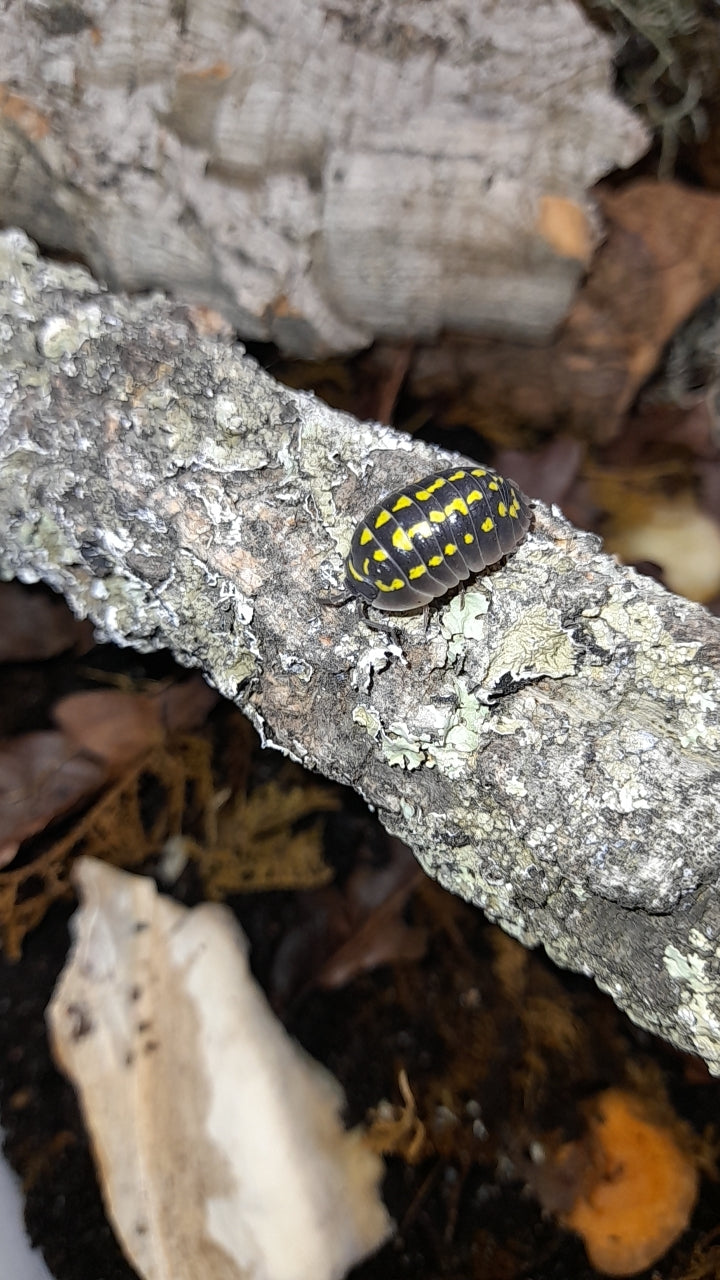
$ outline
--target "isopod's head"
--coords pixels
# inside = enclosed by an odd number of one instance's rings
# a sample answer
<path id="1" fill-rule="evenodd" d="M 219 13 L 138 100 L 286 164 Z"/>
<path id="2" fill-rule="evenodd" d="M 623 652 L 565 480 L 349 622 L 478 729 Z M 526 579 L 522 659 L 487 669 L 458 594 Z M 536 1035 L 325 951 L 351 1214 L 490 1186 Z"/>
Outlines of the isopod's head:
<path id="1" fill-rule="evenodd" d="M 350 592 L 367 605 L 373 605 L 377 599 L 378 591 L 376 587 L 362 571 L 362 559 L 357 555 L 357 550 L 352 547 L 345 561 L 345 567 L 346 583 Z"/>
<path id="2" fill-rule="evenodd" d="M 350 550 L 345 562 L 347 586 L 351 593 L 364 603 L 386 612 L 403 612 L 423 606 L 431 597 L 431 593 L 420 592 L 414 586 L 406 571 L 399 566 L 395 557 L 386 549 L 385 542 L 392 546 L 391 535 L 386 539 L 381 532 L 385 523 L 382 518 L 383 508 L 379 506 L 373 509 L 357 527 L 353 535 Z M 413 578 L 416 571 L 411 568 L 410 574 Z"/>

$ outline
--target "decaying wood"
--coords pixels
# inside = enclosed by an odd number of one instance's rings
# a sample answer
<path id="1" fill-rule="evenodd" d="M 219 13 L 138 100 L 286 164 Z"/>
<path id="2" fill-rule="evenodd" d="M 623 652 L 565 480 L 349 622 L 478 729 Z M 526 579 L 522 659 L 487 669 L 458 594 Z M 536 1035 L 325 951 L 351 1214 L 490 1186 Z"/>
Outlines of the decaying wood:
<path id="1" fill-rule="evenodd" d="M 363 424 L 277 384 L 232 346 L 199 337 L 188 317 L 158 298 L 131 302 L 104 294 L 82 269 L 43 263 L 21 233 L 7 233 L 0 245 L 0 433 L 0 563 L 3 575 L 49 582 L 97 626 L 98 636 L 147 651 L 168 646 L 184 664 L 200 666 L 225 695 L 236 700 L 268 742 L 333 778 L 353 785 L 376 807 L 386 827 L 409 843 L 430 875 L 477 904 L 527 945 L 541 943 L 558 963 L 591 974 L 637 1022 L 702 1055 L 720 1073 L 720 908 L 718 896 L 720 624 L 706 613 L 602 555 L 598 542 L 537 503 L 534 529 L 506 564 L 433 612 L 427 634 L 419 616 L 396 617 L 397 636 L 370 631 L 349 606 L 329 609 L 318 598 L 338 584 L 342 553 L 356 519 L 377 495 L 448 461 L 448 455 L 373 424 Z"/>
<path id="2" fill-rule="evenodd" d="M 385 0 L 243 0 L 239 3 L 103 0 L 93 4 L 6 5 L 0 11 L 0 222 L 21 226 L 46 247 L 61 248 L 89 263 L 97 276 L 119 289 L 163 288 L 177 297 L 215 306 L 245 338 L 272 339 L 283 349 L 308 355 L 365 347 L 375 336 L 430 337 L 443 327 L 538 338 L 549 335 L 565 314 L 594 240 L 592 205 L 585 193 L 606 172 L 631 165 L 647 147 L 645 129 L 611 91 L 613 46 L 572 0 L 523 0 L 504 7 L 493 0 Z"/>

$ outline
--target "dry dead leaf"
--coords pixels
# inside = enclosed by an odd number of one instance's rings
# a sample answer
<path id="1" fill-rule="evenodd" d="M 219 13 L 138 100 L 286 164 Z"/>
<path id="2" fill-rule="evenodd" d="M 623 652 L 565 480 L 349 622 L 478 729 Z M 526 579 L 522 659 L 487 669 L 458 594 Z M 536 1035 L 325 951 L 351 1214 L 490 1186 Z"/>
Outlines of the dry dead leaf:
<path id="1" fill-rule="evenodd" d="M 74 647 L 81 652 L 93 644 L 93 631 L 91 625 L 74 617 L 62 597 L 53 595 L 48 589 L 29 587 L 13 580 L 12 582 L 0 582 L 0 663 L 44 661 Z"/>
<path id="2" fill-rule="evenodd" d="M 118 772 L 140 756 L 158 746 L 168 732 L 188 732 L 201 726 L 218 700 L 218 694 L 199 677 L 192 677 L 188 680 L 172 684 L 155 692 L 133 692 L 110 689 L 75 693 L 60 700 L 52 710 L 55 722 L 79 748 L 103 760 L 110 771 Z"/>
<path id="3" fill-rule="evenodd" d="M 409 897 L 425 876 L 411 851 L 399 841 L 391 840 L 392 855 L 389 863 L 380 868 L 362 862 L 351 875 L 343 889 L 331 887 L 306 896 L 301 908 L 301 923 L 286 933 L 276 955 L 272 987 L 280 1000 L 286 1000 L 299 989 L 314 986 L 341 987 L 363 972 L 398 961 L 417 961 L 424 954 L 427 943 L 427 930 L 409 926 L 402 915 Z"/>
<path id="4" fill-rule="evenodd" d="M 18 959 L 24 936 L 40 922 L 51 904 L 69 893 L 69 869 L 74 859 L 82 853 L 92 854 L 124 868 L 138 866 L 160 850 L 182 830 L 188 806 L 193 810 L 194 824 L 203 843 L 211 843 L 214 830 L 214 796 L 209 744 L 199 737 L 175 738 L 134 763 L 114 785 L 105 790 L 72 827 L 25 865 L 0 872 L 0 936 L 5 953 L 12 959 Z M 155 795 L 159 802 L 150 810 L 147 806 L 147 795 Z"/>
<path id="5" fill-rule="evenodd" d="M 106 781 L 107 772 L 102 763 L 83 754 L 61 732 L 47 731 L 23 735 L 0 745 L 0 844 L 5 852 L 4 861 L 0 860 L 0 866 L 8 864 L 22 841 L 42 830 L 57 817 L 67 812 L 82 800 L 94 792 Z"/>
<path id="6" fill-rule="evenodd" d="M 160 743 L 164 736 L 158 700 L 150 695 L 109 690 L 76 692 L 60 700 L 53 709 L 53 719 L 75 746 L 103 761 L 108 769 L 118 771 L 145 752 Z"/>
<path id="7" fill-rule="evenodd" d="M 192 675 L 187 679 L 172 683 L 160 690 L 157 696 L 162 722 L 167 733 L 191 733 L 204 725 L 210 713 L 220 700 L 220 695 L 199 675 Z"/>

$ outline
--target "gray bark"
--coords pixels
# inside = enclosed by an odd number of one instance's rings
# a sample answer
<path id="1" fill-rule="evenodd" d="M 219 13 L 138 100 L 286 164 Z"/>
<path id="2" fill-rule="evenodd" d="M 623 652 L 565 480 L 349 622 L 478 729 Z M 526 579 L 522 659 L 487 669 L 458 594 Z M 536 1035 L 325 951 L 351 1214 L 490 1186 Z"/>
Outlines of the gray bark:
<path id="1" fill-rule="evenodd" d="M 369 630 L 349 606 L 329 608 L 317 598 L 337 586 L 353 524 L 380 494 L 455 458 L 372 423 L 361 424 L 275 382 L 234 346 L 200 337 L 189 315 L 156 298 L 132 302 L 103 293 L 82 269 L 42 262 L 21 233 L 0 239 L 0 498 L 0 572 L 49 583 L 94 622 L 100 637 L 147 651 L 166 646 L 241 706 L 268 744 L 362 792 L 388 829 L 409 843 L 428 872 L 530 946 L 541 942 L 556 962 L 591 975 L 636 1022 L 701 1055 L 720 1074 L 720 973 L 718 883 L 720 624 L 700 607 L 678 599 L 601 553 L 598 542 L 537 502 L 534 529 L 506 563 L 433 611 L 426 635 L 420 616 L 395 617 L 398 639 Z"/>
<path id="2" fill-rule="evenodd" d="M 363 348 L 377 335 L 428 338 L 445 327 L 542 339 L 562 320 L 596 239 L 589 188 L 615 166 L 630 166 L 647 147 L 645 129 L 611 92 L 613 43 L 590 24 L 573 0 L 445 0 L 439 5 L 420 0 L 183 0 L 42 0 L 0 6 L 0 223 L 21 226 L 39 242 L 81 258 L 117 290 L 156 288 L 219 309 L 244 338 L 273 339 L 283 350 L 307 354 Z"/>

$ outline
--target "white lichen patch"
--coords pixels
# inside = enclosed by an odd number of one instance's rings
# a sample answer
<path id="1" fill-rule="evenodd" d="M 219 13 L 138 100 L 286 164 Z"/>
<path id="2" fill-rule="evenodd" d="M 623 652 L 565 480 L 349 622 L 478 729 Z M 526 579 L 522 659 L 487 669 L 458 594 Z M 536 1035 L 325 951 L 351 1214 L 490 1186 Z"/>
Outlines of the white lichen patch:
<path id="1" fill-rule="evenodd" d="M 505 791 L 506 795 L 520 799 L 524 799 L 528 793 L 526 785 L 520 777 L 509 777 L 505 783 Z"/>
<path id="2" fill-rule="evenodd" d="M 647 809 L 651 808 L 652 797 L 642 779 L 643 775 L 636 762 L 630 755 L 625 754 L 619 741 L 620 735 L 612 734 L 608 750 L 598 754 L 598 763 L 612 780 L 613 785 L 602 792 L 600 798 L 601 806 L 614 812 L 629 814 L 639 809 Z M 617 755 L 608 754 L 617 747 Z"/>
<path id="3" fill-rule="evenodd" d="M 515 680 L 544 677 L 559 679 L 574 674 L 576 667 L 576 651 L 571 637 L 561 626 L 559 615 L 542 604 L 525 611 L 516 621 L 512 628 L 506 631 L 493 655 L 486 674 L 486 683 L 493 686 L 508 674 Z"/>
<path id="4" fill-rule="evenodd" d="M 419 768 L 423 764 L 429 763 L 425 752 L 416 738 L 413 738 L 407 726 L 395 721 L 386 731 L 383 727 L 379 714 L 373 708 L 358 704 L 353 710 L 353 721 L 362 727 L 374 741 L 378 743 L 388 764 L 398 766 L 409 771 Z"/>
<path id="5" fill-rule="evenodd" d="M 685 748 L 715 751 L 720 750 L 720 688 L 717 672 L 705 664 L 697 664 L 694 660 L 698 645 L 676 645 L 668 634 L 664 633 L 660 642 L 650 651 L 640 650 L 636 656 L 637 684 L 642 687 L 643 682 L 652 689 L 654 698 L 671 703 L 673 707 L 673 721 L 666 722 L 666 730 Z"/>
<path id="6" fill-rule="evenodd" d="M 467 768 L 468 757 L 478 750 L 482 734 L 490 728 L 491 710 L 476 699 L 459 680 L 454 680 L 452 688 L 452 704 L 422 704 L 412 727 L 405 721 L 394 720 L 384 726 L 378 712 L 362 706 L 356 707 L 353 713 L 354 722 L 362 725 L 374 740 L 378 742 L 388 763 L 410 769 L 418 768 L 422 763 L 429 768 L 437 767 L 440 772 L 452 778 L 462 778 Z"/>
<path id="7" fill-rule="evenodd" d="M 404 723 L 397 721 L 390 724 L 387 732 L 383 731 L 380 740 L 381 748 L 389 766 L 400 766 L 409 771 L 419 768 L 423 764 L 432 769 L 434 761 L 422 747 L 420 743 L 412 737 L 409 729 Z"/>
<path id="8" fill-rule="evenodd" d="M 696 1051 L 704 1057 L 712 1074 L 720 1076 L 720 992 L 717 977 L 708 973 L 708 963 L 711 958 L 717 963 L 719 956 L 717 951 L 713 951 L 712 957 L 707 953 L 710 949 L 707 940 L 702 937 L 702 949 L 706 954 L 702 955 L 697 951 L 682 952 L 672 943 L 665 948 L 663 959 L 667 974 L 680 984 L 678 1020 L 691 1032 Z"/>
<path id="9" fill-rule="evenodd" d="M 691 928 L 688 934 L 688 940 L 691 946 L 698 951 L 709 954 L 713 952 L 713 944 L 699 929 Z"/>
<path id="10" fill-rule="evenodd" d="M 663 631 L 663 622 L 656 611 L 644 601 L 622 599 L 622 594 L 627 591 L 624 587 L 611 589 L 611 598 L 602 609 L 600 617 L 616 633 L 623 637 L 624 642 L 630 641 L 640 646 L 650 647 L 658 643 Z"/>
<path id="11" fill-rule="evenodd" d="M 406 667 L 407 663 L 401 648 L 395 644 L 374 645 L 365 650 L 357 660 L 352 675 L 352 684 L 361 694 L 367 694 L 371 687 L 374 676 L 387 669 L 391 662 L 399 662 Z"/>
<path id="12" fill-rule="evenodd" d="M 468 645 L 485 645 L 487 638 L 487 624 L 486 617 L 490 603 L 484 592 L 477 590 L 466 592 L 463 600 L 460 596 L 454 597 L 443 611 L 441 622 L 441 631 L 448 641 L 447 650 L 447 661 L 451 663 L 464 654 Z"/>
<path id="13" fill-rule="evenodd" d="M 57 361 L 66 356 L 75 354 L 88 339 L 99 335 L 103 328 L 103 315 L 98 305 L 93 303 L 80 307 L 72 316 L 60 315 L 52 316 L 45 321 L 38 332 L 38 347 L 44 357 L 50 361 Z"/>

